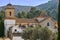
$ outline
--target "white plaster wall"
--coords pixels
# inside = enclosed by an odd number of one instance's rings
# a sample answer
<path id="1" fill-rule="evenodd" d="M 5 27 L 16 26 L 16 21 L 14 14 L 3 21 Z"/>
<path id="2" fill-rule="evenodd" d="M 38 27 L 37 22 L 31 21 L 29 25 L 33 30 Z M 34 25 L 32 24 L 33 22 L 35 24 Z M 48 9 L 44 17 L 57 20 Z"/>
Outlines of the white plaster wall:
<path id="1" fill-rule="evenodd" d="M 47 27 L 53 32 L 57 32 L 57 29 L 53 28 L 55 27 L 53 22 L 50 20 L 48 19 L 44 21 L 45 22 L 40 23 L 42 27 Z M 48 21 L 50 26 L 47 26 L 47 25 Z"/>
<path id="2" fill-rule="evenodd" d="M 12 33 L 16 32 L 14 33 L 20 32 L 19 33 L 23 32 L 23 29 L 19 28 L 19 25 L 17 25 L 12 28 Z M 15 28 L 17 31 L 15 32 Z"/>
<path id="3" fill-rule="evenodd" d="M 48 19 L 44 21 L 45 22 L 40 23 L 42 27 L 49 27 L 53 29 L 54 29 L 54 25 L 51 20 Z M 49 26 L 47 26 L 47 24 L 49 21 Z"/>
<path id="4" fill-rule="evenodd" d="M 37 18 L 37 19 L 39 22 L 45 18 Z"/>
<path id="5" fill-rule="evenodd" d="M 17 20 L 4 20 L 4 24 L 15 24 L 15 21 Z"/>
<path id="6" fill-rule="evenodd" d="M 7 38 L 7 32 L 9 29 L 11 27 L 15 25 L 15 20 L 4 20 L 4 24 L 5 30 L 5 35 Z"/>
<path id="7" fill-rule="evenodd" d="M 12 40 L 25 40 L 20 36 L 13 36 Z"/>

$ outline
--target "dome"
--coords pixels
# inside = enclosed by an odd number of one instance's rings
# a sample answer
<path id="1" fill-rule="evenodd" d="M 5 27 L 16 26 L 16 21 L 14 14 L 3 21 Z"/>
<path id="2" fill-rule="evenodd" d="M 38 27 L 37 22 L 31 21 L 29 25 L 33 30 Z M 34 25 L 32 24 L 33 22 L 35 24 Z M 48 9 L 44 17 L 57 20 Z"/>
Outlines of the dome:
<path id="1" fill-rule="evenodd" d="M 7 6 L 11 6 L 13 5 L 9 3 L 8 5 L 7 3 Z"/>
<path id="2" fill-rule="evenodd" d="M 14 6 L 13 5 L 9 3 L 9 4 L 6 5 L 5 9 L 14 9 Z"/>

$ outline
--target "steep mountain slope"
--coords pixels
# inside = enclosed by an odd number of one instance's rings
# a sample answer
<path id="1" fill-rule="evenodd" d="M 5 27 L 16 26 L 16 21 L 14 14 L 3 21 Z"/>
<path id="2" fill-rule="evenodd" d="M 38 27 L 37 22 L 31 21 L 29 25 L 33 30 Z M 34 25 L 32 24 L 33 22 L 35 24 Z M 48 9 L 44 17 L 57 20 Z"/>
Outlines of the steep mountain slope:
<path id="1" fill-rule="evenodd" d="M 43 4 L 36 6 L 38 9 L 45 9 L 52 8 L 50 9 L 54 8 L 57 8 L 58 4 L 58 0 L 50 0 L 52 1 L 48 1 L 48 3 Z"/>
<path id="2" fill-rule="evenodd" d="M 17 12 L 22 12 L 23 10 L 26 14 L 29 10 L 30 12 L 31 7 L 29 6 L 24 6 L 14 5 L 15 10 L 15 14 L 17 14 Z"/>
<path id="3" fill-rule="evenodd" d="M 30 12 L 31 6 L 23 6 L 17 5 L 13 5 L 15 9 L 15 16 L 18 12 L 22 12 L 23 11 L 27 13 L 29 10 Z M 0 7 L 0 11 L 3 10 L 4 10 L 5 6 L 1 6 L 3 7 Z"/>
<path id="4" fill-rule="evenodd" d="M 47 3 L 36 6 L 37 9 L 42 10 L 46 10 L 47 14 L 56 20 L 58 19 L 58 6 L 59 0 L 52 0 Z M 17 15 L 17 12 L 21 11 L 19 12 L 25 11 L 27 13 L 29 10 L 30 12 L 31 6 L 23 6 L 17 5 L 13 5 L 15 9 L 15 15 Z M 3 8 L 6 6 L 2 6 L 1 8 L 0 6 L 0 11 L 5 9 Z"/>
<path id="5" fill-rule="evenodd" d="M 58 6 L 59 0 L 52 0 L 47 3 L 43 4 L 42 4 L 38 6 L 36 6 L 37 9 L 42 10 L 46 10 L 47 14 L 52 17 L 56 20 L 58 19 Z"/>

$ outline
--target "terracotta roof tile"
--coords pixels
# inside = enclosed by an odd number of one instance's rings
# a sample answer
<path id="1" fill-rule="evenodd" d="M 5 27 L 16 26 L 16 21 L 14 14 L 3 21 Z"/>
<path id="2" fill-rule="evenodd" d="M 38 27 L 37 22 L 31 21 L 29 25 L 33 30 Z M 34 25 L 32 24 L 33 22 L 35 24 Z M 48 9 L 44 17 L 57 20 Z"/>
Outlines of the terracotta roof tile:
<path id="1" fill-rule="evenodd" d="M 30 19 L 24 18 L 20 18 L 15 20 L 17 21 L 15 22 L 20 23 L 36 23 L 38 22 L 34 19 Z"/>

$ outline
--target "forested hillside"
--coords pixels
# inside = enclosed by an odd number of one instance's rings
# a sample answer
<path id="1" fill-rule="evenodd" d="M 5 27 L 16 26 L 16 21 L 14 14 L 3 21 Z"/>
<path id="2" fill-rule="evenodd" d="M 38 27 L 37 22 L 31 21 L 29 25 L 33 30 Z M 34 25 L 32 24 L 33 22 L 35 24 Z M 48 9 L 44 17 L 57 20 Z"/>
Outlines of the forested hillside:
<path id="1" fill-rule="evenodd" d="M 37 9 L 42 10 L 46 10 L 47 14 L 56 20 L 58 19 L 58 1 L 60 0 L 52 0 L 47 3 L 43 4 L 42 4 L 38 6 L 36 6 Z"/>
<path id="2" fill-rule="evenodd" d="M 41 10 L 45 10 L 47 14 L 53 18 L 53 19 L 57 20 L 58 18 L 58 1 L 60 0 L 52 0 L 48 1 L 48 3 L 42 4 L 35 7 L 37 9 L 41 11 Z M 13 5 L 15 9 L 15 16 L 17 16 L 17 13 L 20 13 L 18 12 L 22 13 L 22 11 L 26 13 L 29 12 L 32 6 L 25 6 L 17 5 Z M 0 7 L 0 11 L 3 10 L 4 10 L 5 6 L 1 6 L 3 7 Z M 33 12 L 32 14 L 34 14 Z M 35 14 L 36 14 L 36 13 L 35 12 Z"/>

